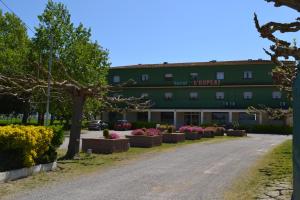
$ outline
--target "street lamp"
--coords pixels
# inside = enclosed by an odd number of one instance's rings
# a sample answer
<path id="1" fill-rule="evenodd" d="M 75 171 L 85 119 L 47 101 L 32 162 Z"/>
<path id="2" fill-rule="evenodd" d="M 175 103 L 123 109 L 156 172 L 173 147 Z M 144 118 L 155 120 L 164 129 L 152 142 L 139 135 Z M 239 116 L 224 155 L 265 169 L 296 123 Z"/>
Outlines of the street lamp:
<path id="1" fill-rule="evenodd" d="M 43 125 L 48 126 L 49 114 L 50 98 L 50 93 L 51 87 L 50 89 L 51 84 L 50 86 L 51 80 L 51 74 L 52 62 L 53 46 L 53 36 L 54 35 L 50 34 L 50 53 L 48 69 L 48 78 L 47 95 L 46 112 L 46 118 Z"/>

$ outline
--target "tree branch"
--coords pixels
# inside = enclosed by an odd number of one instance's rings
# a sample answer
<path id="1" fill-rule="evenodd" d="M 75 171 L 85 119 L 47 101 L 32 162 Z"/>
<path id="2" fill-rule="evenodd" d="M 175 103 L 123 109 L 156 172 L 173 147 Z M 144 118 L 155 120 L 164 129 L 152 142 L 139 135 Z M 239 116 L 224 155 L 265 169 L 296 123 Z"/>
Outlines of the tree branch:
<path id="1" fill-rule="evenodd" d="M 268 2 L 274 2 L 274 5 L 275 7 L 286 6 L 295 10 L 299 12 L 300 12 L 300 7 L 299 0 L 265 0 Z"/>

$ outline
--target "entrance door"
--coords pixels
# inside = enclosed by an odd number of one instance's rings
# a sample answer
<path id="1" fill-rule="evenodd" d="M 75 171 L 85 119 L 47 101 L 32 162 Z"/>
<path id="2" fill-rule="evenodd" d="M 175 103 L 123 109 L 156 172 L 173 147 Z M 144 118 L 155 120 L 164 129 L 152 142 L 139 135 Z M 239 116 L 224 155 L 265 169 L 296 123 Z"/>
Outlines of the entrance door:
<path id="1" fill-rule="evenodd" d="M 223 112 L 213 112 L 212 115 L 212 121 L 213 123 L 222 124 L 227 124 L 229 121 L 229 113 Z"/>
<path id="2" fill-rule="evenodd" d="M 184 115 L 184 124 L 187 125 L 194 125 L 199 126 L 201 122 L 201 113 L 199 112 L 185 112 Z"/>
<path id="3" fill-rule="evenodd" d="M 164 124 L 173 125 L 174 123 L 174 113 L 172 112 L 161 112 L 161 123 Z"/>

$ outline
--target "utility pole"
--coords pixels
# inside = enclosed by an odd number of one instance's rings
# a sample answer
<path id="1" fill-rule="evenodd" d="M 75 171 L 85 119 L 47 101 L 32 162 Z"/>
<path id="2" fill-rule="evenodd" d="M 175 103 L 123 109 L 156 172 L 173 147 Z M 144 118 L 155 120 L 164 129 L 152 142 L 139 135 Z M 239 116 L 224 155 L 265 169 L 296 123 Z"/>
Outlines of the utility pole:
<path id="1" fill-rule="evenodd" d="M 300 61 L 297 61 L 297 68 L 296 70 L 297 74 L 293 84 L 293 195 L 292 200 L 299 200 L 300 198 L 300 125 L 299 121 L 300 117 L 300 69 Z"/>
<path id="2" fill-rule="evenodd" d="M 43 125 L 48 126 L 49 114 L 50 98 L 50 93 L 51 73 L 52 64 L 53 48 L 53 36 L 54 35 L 50 34 L 50 54 L 48 68 L 48 80 L 47 95 L 46 112 L 46 118 Z"/>

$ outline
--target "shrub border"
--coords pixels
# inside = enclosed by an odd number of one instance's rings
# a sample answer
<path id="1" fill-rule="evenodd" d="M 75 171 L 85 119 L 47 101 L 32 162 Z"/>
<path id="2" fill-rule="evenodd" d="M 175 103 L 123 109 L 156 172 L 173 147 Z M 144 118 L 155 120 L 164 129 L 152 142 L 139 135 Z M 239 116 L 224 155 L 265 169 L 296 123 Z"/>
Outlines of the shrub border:
<path id="1" fill-rule="evenodd" d="M 52 170 L 56 169 L 57 165 L 57 164 L 56 160 L 55 162 L 45 164 L 41 164 L 33 166 L 28 168 L 24 168 L 13 170 L 2 172 L 0 172 L 0 182 L 3 182 L 15 180 L 22 178 L 23 178 L 42 172 L 52 171 Z"/>

